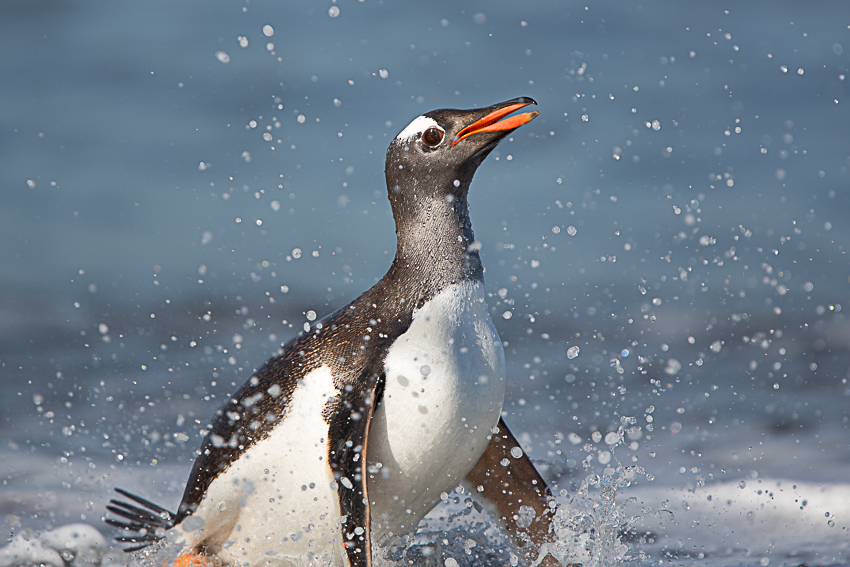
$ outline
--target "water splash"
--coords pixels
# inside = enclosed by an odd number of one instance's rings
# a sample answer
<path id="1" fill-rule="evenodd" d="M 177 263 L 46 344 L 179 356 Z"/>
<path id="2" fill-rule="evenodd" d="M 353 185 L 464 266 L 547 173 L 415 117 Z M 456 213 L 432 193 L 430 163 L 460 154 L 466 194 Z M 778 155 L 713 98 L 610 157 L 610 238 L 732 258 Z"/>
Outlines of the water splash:
<path id="1" fill-rule="evenodd" d="M 639 518 L 628 514 L 626 508 L 636 501 L 635 497 L 623 497 L 623 490 L 640 478 L 650 481 L 654 478 L 641 467 L 623 465 L 614 457 L 616 465 L 606 466 L 602 474 L 590 473 L 582 480 L 577 491 L 571 497 L 564 489 L 560 493 L 553 523 L 554 542 L 541 546 L 537 559 L 528 566 L 535 567 L 542 563 L 546 555 L 551 555 L 564 565 L 580 564 L 584 567 L 613 567 L 624 562 L 647 559 L 640 547 L 643 539 L 635 537 Z M 518 566 L 520 560 L 497 522 L 492 519 L 467 495 L 455 493 L 438 508 L 438 516 L 432 512 L 425 525 L 416 534 L 386 542 L 376 547 L 375 562 L 376 567 L 475 567 Z"/>
<path id="2" fill-rule="evenodd" d="M 553 523 L 555 542 L 541 547 L 539 559 L 530 567 L 538 566 L 545 555 L 550 554 L 564 564 L 580 564 L 584 567 L 611 567 L 627 561 L 644 558 L 640 550 L 631 548 L 627 541 L 631 539 L 636 518 L 627 514 L 626 507 L 637 500 L 632 496 L 617 501 L 618 489 L 626 488 L 640 476 L 652 481 L 652 477 L 642 467 L 634 466 L 625 467 L 618 462 L 617 467 L 607 466 L 601 475 L 591 473 L 583 479 L 576 494 L 568 502 L 560 502 Z"/>
<path id="3" fill-rule="evenodd" d="M 622 465 L 615 453 L 631 423 L 627 418 L 616 434 L 610 433 L 605 437 L 618 440 L 608 446 L 613 460 L 600 473 L 592 471 L 590 461 L 585 462 L 586 474 L 573 494 L 561 489 L 556 497 L 557 507 L 552 523 L 553 542 L 541 546 L 536 560 L 527 567 L 538 567 L 549 554 L 565 566 L 579 564 L 583 567 L 615 567 L 626 562 L 647 560 L 642 545 L 647 538 L 637 537 L 636 529 L 643 517 L 657 515 L 653 510 L 642 509 L 639 516 L 631 516 L 626 509 L 638 499 L 623 495 L 627 488 L 640 479 L 652 481 L 654 477 L 642 467 Z M 486 512 L 461 486 L 454 493 L 444 495 L 443 501 L 426 519 L 415 534 L 394 537 L 375 544 L 373 552 L 374 567 L 517 567 L 523 563 L 499 523 Z M 131 567 L 158 567 L 172 563 L 183 546 L 167 540 L 134 554 Z"/>
<path id="4" fill-rule="evenodd" d="M 376 546 L 374 561 L 375 567 L 495 567 L 516 566 L 519 562 L 518 557 L 512 552 L 509 544 L 492 522 L 476 522 L 466 526 L 459 526 L 446 530 L 420 530 L 417 534 L 388 543 L 381 547 Z"/>
<path id="5" fill-rule="evenodd" d="M 452 494 L 442 494 L 442 502 L 426 518 L 415 533 L 380 542 L 373 547 L 373 564 L 377 567 L 502 567 L 519 565 L 519 559 L 501 528 L 460 485 Z"/>
<path id="6" fill-rule="evenodd" d="M 640 466 L 624 466 L 617 457 L 615 451 L 619 447 L 625 445 L 625 440 L 637 423 L 637 418 L 629 416 L 621 416 L 618 430 L 609 432 L 604 438 L 609 451 L 599 451 L 591 444 L 584 444 L 588 455 L 582 462 L 583 468 L 590 473 L 582 480 L 578 489 L 571 499 L 566 490 L 561 490 L 556 513 L 553 523 L 554 542 L 541 546 L 539 558 L 531 567 L 539 565 L 548 553 L 564 565 L 580 564 L 584 567 L 611 567 L 630 560 L 646 559 L 646 555 L 637 547 L 630 547 L 630 543 L 639 543 L 648 537 L 636 538 L 636 526 L 640 517 L 630 516 L 626 508 L 637 500 L 632 496 L 617 500 L 618 493 L 640 478 L 651 481 L 655 478 Z M 605 466 L 601 475 L 590 472 L 594 455 Z M 603 439 L 601 432 L 597 431 L 592 436 L 594 442 L 599 443 Z M 644 509 L 642 514 L 654 514 L 654 510 Z"/>

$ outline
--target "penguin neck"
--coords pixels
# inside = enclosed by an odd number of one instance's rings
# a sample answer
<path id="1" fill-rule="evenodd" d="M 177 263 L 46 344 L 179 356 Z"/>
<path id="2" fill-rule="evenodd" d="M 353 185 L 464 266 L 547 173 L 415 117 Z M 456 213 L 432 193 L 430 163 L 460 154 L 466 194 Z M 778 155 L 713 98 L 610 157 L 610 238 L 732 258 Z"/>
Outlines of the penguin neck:
<path id="1" fill-rule="evenodd" d="M 483 281 L 483 269 L 475 241 L 468 210 L 467 187 L 463 187 L 447 197 L 437 196 L 417 199 L 413 207 L 394 209 L 397 238 L 397 249 L 392 269 L 407 272 L 408 277 L 421 281 L 432 287 L 440 288 L 453 283 L 470 280 Z"/>

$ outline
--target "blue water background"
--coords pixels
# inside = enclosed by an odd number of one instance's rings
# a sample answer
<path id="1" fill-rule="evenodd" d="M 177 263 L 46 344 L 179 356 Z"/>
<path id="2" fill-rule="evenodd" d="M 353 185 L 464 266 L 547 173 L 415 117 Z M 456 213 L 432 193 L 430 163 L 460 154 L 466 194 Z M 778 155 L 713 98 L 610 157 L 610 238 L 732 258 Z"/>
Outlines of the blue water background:
<path id="1" fill-rule="evenodd" d="M 82 2 L 6 1 L 0 4 L 0 411 L 0 515 L 36 529 L 82 519 L 97 525 L 112 485 L 128 480 L 175 508 L 200 430 L 226 395 L 307 321 L 309 310 L 322 316 L 355 297 L 385 273 L 396 245 L 383 179 L 385 146 L 411 119 L 433 108 L 483 106 L 522 95 L 536 98 L 541 116 L 506 140 L 478 171 L 470 195 L 473 224 L 482 252 L 493 317 L 507 346 L 510 382 L 505 417 L 552 480 L 571 490 L 587 452 L 565 440 L 571 431 L 589 443 L 594 431 L 614 431 L 624 415 L 638 418 L 638 448 L 620 447 L 620 459 L 646 467 L 659 485 L 682 488 L 755 477 L 844 484 L 850 476 L 850 358 L 848 224 L 850 9 L 845 2 L 383 2 Z M 850 542 L 846 527 L 834 537 Z"/>

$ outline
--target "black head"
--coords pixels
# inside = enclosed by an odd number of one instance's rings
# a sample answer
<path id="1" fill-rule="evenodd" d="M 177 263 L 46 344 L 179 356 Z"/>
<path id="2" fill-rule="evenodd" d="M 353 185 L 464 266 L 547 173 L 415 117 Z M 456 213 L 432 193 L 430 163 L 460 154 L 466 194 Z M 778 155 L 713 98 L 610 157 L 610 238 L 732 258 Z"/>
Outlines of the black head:
<path id="1" fill-rule="evenodd" d="M 527 97 L 520 97 L 485 108 L 468 110 L 448 109 L 434 110 L 415 119 L 391 142 L 387 152 L 385 169 L 389 196 L 397 223 L 410 215 L 405 213 L 431 199 L 443 199 L 464 198 L 476 169 L 501 140 L 517 128 L 531 121 L 538 115 L 536 111 L 509 116 L 513 112 L 537 102 Z"/>
<path id="2" fill-rule="evenodd" d="M 536 111 L 510 116 L 513 112 L 536 102 L 532 99 L 522 97 L 481 109 L 465 110 L 448 109 L 432 111 L 415 119 L 392 141 L 387 152 L 386 175 L 389 196 L 395 221 L 398 240 L 395 260 L 388 275 L 394 274 L 400 281 L 414 281 L 432 294 L 443 285 L 463 279 L 483 279 L 483 271 L 468 212 L 467 196 L 470 183 L 478 166 L 503 138 L 538 115 Z"/>

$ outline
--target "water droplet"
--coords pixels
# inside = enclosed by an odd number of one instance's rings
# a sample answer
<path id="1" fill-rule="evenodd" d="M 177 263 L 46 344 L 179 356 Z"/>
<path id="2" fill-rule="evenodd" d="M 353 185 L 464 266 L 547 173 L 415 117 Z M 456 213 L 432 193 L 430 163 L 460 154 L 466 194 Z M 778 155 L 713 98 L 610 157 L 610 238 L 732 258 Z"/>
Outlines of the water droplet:
<path id="1" fill-rule="evenodd" d="M 581 349 L 577 346 L 571 346 L 567 351 L 567 358 L 570 359 L 574 359 L 579 356 L 580 350 Z"/>
<path id="2" fill-rule="evenodd" d="M 666 374 L 670 375 L 674 375 L 678 373 L 681 369 L 681 363 L 677 360 L 672 358 L 667 360 L 667 365 L 664 370 Z"/>
<path id="3" fill-rule="evenodd" d="M 523 453 L 522 449 L 519 447 L 513 447 L 510 452 L 512 457 L 516 459 L 518 459 L 522 457 Z"/>
<path id="4" fill-rule="evenodd" d="M 335 18 L 339 16 L 340 12 L 340 10 L 338 6 L 331 6 L 328 11 L 328 13 L 331 18 Z"/>
<path id="5" fill-rule="evenodd" d="M 420 368 L 420 373 L 424 376 L 428 376 L 431 372 L 431 367 L 428 365 L 422 365 Z"/>
<path id="6" fill-rule="evenodd" d="M 215 57 L 222 63 L 226 64 L 230 62 L 230 57 L 226 52 L 222 51 L 216 51 L 215 53 Z"/>
<path id="7" fill-rule="evenodd" d="M 536 515 L 534 508 L 524 505 L 520 506 L 516 520 L 517 527 L 524 529 L 530 527 L 532 524 Z"/>
<path id="8" fill-rule="evenodd" d="M 274 28 L 270 25 L 267 24 L 263 26 L 262 30 L 263 34 L 267 37 L 272 37 L 274 34 Z"/>

